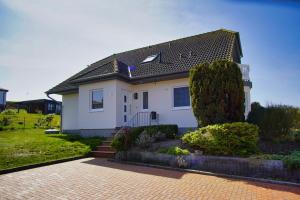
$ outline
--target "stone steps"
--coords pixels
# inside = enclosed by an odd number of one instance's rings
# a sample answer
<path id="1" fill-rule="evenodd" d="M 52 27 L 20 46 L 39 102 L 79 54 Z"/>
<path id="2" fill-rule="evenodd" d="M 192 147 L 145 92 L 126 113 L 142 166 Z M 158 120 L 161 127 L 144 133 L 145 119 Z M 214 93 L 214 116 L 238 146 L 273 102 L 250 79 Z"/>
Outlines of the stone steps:
<path id="1" fill-rule="evenodd" d="M 93 157 L 106 158 L 114 158 L 116 152 L 115 151 L 111 146 L 112 138 L 108 138 L 104 141 L 103 141 L 101 145 L 96 147 L 95 151 L 93 151 L 91 152 Z"/>

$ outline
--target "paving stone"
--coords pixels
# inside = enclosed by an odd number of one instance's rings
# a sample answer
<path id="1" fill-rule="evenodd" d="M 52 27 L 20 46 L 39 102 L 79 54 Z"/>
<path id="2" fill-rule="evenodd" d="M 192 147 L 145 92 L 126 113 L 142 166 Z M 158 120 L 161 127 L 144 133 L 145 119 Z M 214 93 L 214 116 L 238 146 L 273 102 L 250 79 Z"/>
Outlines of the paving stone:
<path id="1" fill-rule="evenodd" d="M 86 158 L 78 160 L 47 166 L 3 175 L 0 176 L 0 199 L 104 199 L 131 199 L 135 200 L 148 199 L 210 199 L 214 199 L 218 200 L 227 199 L 263 200 L 268 199 L 275 200 L 279 199 L 286 200 L 300 200 L 300 188 L 296 187 L 242 180 L 223 178 L 211 176 L 146 167 L 129 165 L 110 162 L 104 159 L 94 158 Z"/>

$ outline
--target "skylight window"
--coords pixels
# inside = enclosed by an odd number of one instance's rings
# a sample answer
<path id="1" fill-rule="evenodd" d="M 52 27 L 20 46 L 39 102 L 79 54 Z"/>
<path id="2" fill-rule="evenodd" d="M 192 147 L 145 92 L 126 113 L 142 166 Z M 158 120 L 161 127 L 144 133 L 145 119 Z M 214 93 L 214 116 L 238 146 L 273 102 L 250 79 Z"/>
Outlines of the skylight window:
<path id="1" fill-rule="evenodd" d="M 151 55 L 147 57 L 147 58 L 142 61 L 142 63 L 145 63 L 150 62 L 154 60 L 158 57 L 159 54 L 154 54 L 156 55 Z"/>

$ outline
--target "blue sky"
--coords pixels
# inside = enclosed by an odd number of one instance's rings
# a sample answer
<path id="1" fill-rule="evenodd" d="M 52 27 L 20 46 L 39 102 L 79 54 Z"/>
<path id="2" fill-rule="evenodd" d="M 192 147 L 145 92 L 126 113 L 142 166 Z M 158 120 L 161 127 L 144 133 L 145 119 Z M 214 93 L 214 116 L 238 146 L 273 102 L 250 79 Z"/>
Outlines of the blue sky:
<path id="1" fill-rule="evenodd" d="M 241 39 L 244 56 L 242 62 L 250 65 L 253 88 L 251 93 L 253 101 L 258 101 L 263 104 L 272 103 L 279 103 L 300 106 L 300 12 L 300 4 L 295 1 L 272 1 L 264 0 L 260 1 L 248 0 L 243 1 L 233 0 L 187 1 L 143 1 L 73 1 L 69 0 L 35 1 L 0 1 L 0 86 L 9 89 L 8 100 L 21 100 L 45 97 L 44 92 L 86 66 L 110 54 L 183 37 L 223 28 L 230 29 L 240 32 Z"/>

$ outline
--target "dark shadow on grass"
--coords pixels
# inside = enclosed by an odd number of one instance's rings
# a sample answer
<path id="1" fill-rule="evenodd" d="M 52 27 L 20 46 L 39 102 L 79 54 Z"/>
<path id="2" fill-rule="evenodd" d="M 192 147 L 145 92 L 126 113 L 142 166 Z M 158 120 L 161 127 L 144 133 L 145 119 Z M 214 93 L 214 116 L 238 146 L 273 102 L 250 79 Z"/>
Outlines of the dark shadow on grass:
<path id="1" fill-rule="evenodd" d="M 108 160 L 93 158 L 95 159 L 87 160 L 89 161 L 84 161 L 83 163 L 95 165 L 102 167 L 110 168 L 115 169 L 126 171 L 128 171 L 138 173 L 147 174 L 151 175 L 164 177 L 169 178 L 179 179 L 186 173 L 172 170 L 161 169 L 157 168 L 142 166 L 133 165 L 116 163 L 117 162 L 112 162 L 106 161 Z"/>

